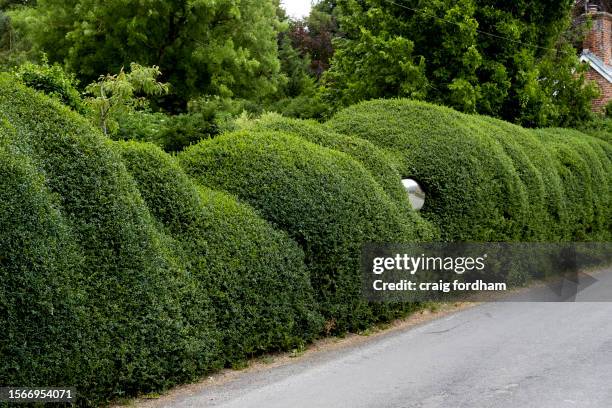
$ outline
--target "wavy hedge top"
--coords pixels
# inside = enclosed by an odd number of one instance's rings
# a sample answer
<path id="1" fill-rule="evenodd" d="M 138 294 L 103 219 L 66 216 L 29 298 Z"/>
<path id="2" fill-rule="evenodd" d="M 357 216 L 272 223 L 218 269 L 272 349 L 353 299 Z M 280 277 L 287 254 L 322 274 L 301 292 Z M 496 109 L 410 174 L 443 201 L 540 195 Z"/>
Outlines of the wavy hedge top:
<path id="1" fill-rule="evenodd" d="M 167 244 L 169 238 L 158 231 L 135 185 L 109 140 L 91 128 L 83 118 L 44 96 L 19 85 L 9 75 L 0 75 L 0 118 L 14 131 L 8 136 L 11 149 L 27 156 L 53 202 L 54 211 L 60 214 L 69 233 L 64 240 L 77 249 L 79 266 L 62 271 L 84 291 L 79 303 L 86 307 L 87 318 L 79 323 L 79 335 L 72 339 L 78 352 L 71 357 L 75 369 L 63 371 L 64 379 L 56 385 L 69 383 L 78 386 L 84 398 L 97 398 L 115 393 L 158 388 L 192 376 L 189 360 L 200 359 L 209 364 L 217 347 L 213 322 L 208 301 L 200 305 L 197 319 L 189 321 L 181 312 L 192 307 L 191 300 L 202 298 L 191 293 L 192 286 L 183 268 L 176 263 Z M 25 364 L 34 345 L 23 345 L 23 352 L 3 356 L 0 362 L 0 379 L 11 379 L 29 374 L 13 368 L 21 365 L 45 372 L 46 354 Z M 53 312 L 29 317 L 37 319 L 52 333 L 64 325 Z M 23 219 L 5 219 L 6 223 L 22 224 Z M 5 319 L 15 315 L 1 314 L 0 319 Z M 10 232 L 4 229 L 0 232 L 5 235 Z"/>
<path id="2" fill-rule="evenodd" d="M 489 137 L 470 128 L 462 115 L 453 110 L 424 103 L 398 99 L 372 101 L 358 104 L 339 112 L 328 124 L 337 131 L 361 137 L 398 155 L 401 161 L 400 170 L 402 176 L 414 178 L 422 184 L 427 194 L 427 199 L 421 213 L 439 227 L 443 239 L 450 241 L 509 241 L 521 239 L 523 235 L 523 226 L 528 215 L 528 204 L 527 193 L 517 173 L 513 163 L 499 144 Z"/>
<path id="3" fill-rule="evenodd" d="M 407 242 L 416 240 L 414 225 L 401 213 L 366 169 L 348 155 L 307 142 L 300 138 L 277 132 L 237 132 L 200 143 L 187 149 L 178 156 L 186 172 L 201 183 L 216 189 L 226 190 L 252 205 L 267 219 L 279 228 L 284 230 L 303 247 L 312 277 L 313 286 L 326 316 L 334 320 L 335 329 L 343 331 L 364 325 L 373 318 L 372 312 L 361 298 L 359 258 L 362 244 L 369 242 Z"/>
<path id="4" fill-rule="evenodd" d="M 426 221 L 416 212 L 412 209 L 405 190 L 401 183 L 401 178 L 396 165 L 394 156 L 386 151 L 363 139 L 338 133 L 323 125 L 311 120 L 302 120 L 284 117 L 274 113 L 269 113 L 264 115 L 255 122 L 250 122 L 251 126 L 245 128 L 250 131 L 279 131 L 298 136 L 313 143 L 345 153 L 363 165 L 372 175 L 379 184 L 414 226 L 418 239 L 424 241 L 434 240 L 437 234 L 432 225 Z"/>
<path id="5" fill-rule="evenodd" d="M 421 214 L 439 227 L 443 238 L 450 241 L 538 241 L 595 240 L 610 236 L 610 213 L 604 209 L 610 204 L 610 170 L 605 171 L 605 163 L 609 158 L 609 144 L 578 132 L 563 131 L 563 137 L 555 138 L 549 135 L 560 131 L 532 131 L 490 118 L 463 114 L 444 107 L 402 99 L 363 102 L 337 113 L 327 124 L 337 131 L 363 138 L 398 155 L 402 176 L 417 178 L 422 184 L 429 195 Z"/>
<path id="6" fill-rule="evenodd" d="M 373 322 L 394 317 L 412 305 L 370 304 L 361 297 L 360 254 L 364 242 L 399 243 L 433 239 L 430 221 L 446 241 L 544 241 L 612 239 L 612 144 L 574 131 L 554 129 L 532 131 L 486 117 L 464 115 L 442 107 L 404 100 L 369 101 L 341 111 L 326 125 L 266 115 L 252 127 L 192 146 L 175 159 L 149 144 L 110 142 L 74 112 L 0 74 L 0 328 L 0 383 L 28 385 L 76 385 L 83 405 L 95 405 L 115 396 L 157 390 L 194 378 L 223 365 L 236 363 L 258 352 L 296 347 L 321 333 L 363 329 Z M 400 176 L 418 179 L 428 194 L 423 212 L 414 213 L 400 184 Z"/>
<path id="7" fill-rule="evenodd" d="M 186 175 L 173 158 L 154 145 L 134 142 L 121 142 L 118 146 L 128 169 L 136 181 L 148 207 L 164 229 L 180 243 L 180 253 L 189 274 L 195 277 L 199 290 L 212 299 L 217 325 L 220 329 L 224 363 L 238 363 L 255 353 L 267 350 L 283 350 L 313 339 L 321 330 L 321 320 L 307 273 L 304 266 L 304 254 L 287 235 L 275 230 L 248 206 L 237 202 L 235 198 L 227 194 L 199 187 Z"/>

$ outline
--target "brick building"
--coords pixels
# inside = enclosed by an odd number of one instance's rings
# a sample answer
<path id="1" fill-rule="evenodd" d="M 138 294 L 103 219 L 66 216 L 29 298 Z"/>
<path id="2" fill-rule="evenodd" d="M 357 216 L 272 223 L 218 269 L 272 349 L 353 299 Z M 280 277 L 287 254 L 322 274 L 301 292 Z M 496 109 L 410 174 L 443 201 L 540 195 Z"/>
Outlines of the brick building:
<path id="1" fill-rule="evenodd" d="M 586 77 L 590 80 L 594 81 L 599 87 L 601 92 L 601 96 L 593 101 L 593 110 L 601 112 L 608 102 L 612 101 L 612 17 L 609 2 L 605 1 L 591 1 L 583 0 L 576 2 L 576 10 L 577 17 L 576 22 L 579 24 L 585 23 L 588 18 L 592 23 L 591 29 L 586 35 L 583 45 L 580 60 L 584 63 L 588 63 L 591 69 L 587 72 Z"/>

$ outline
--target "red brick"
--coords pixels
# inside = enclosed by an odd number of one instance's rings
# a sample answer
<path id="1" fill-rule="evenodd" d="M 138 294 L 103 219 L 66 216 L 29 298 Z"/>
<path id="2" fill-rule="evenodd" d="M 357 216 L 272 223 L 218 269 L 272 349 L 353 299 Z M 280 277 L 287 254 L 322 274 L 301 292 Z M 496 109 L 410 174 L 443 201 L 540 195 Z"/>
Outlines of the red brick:
<path id="1" fill-rule="evenodd" d="M 583 44 L 583 49 L 588 50 L 599 58 L 607 65 L 612 65 L 612 14 L 600 11 L 598 12 L 590 12 L 586 15 L 582 15 L 577 19 L 577 23 L 584 23 L 587 17 L 592 20 L 592 26 L 590 32 L 587 34 Z M 596 83 L 601 91 L 601 96 L 595 99 L 592 104 L 594 111 L 601 112 L 608 102 L 612 100 L 612 84 L 594 69 L 592 67 L 586 74 L 587 79 Z"/>

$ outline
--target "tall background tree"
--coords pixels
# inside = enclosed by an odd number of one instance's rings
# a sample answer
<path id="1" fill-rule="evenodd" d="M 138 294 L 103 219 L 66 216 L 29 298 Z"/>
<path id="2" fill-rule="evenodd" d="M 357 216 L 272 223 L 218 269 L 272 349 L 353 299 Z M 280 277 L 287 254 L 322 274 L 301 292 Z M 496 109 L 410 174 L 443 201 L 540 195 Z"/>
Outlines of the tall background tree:
<path id="1" fill-rule="evenodd" d="M 265 109 L 279 112 L 286 116 L 305 118 L 317 118 L 323 115 L 327 108 L 320 98 L 318 90 L 318 84 L 321 74 L 327 69 L 333 49 L 331 43 L 334 24 L 331 14 L 325 13 L 319 13 L 315 8 L 308 17 L 302 20 L 294 20 L 289 18 L 280 6 L 278 10 L 279 19 L 284 22 L 283 26 L 278 35 L 278 46 L 282 80 L 277 93 L 272 100 L 265 104 Z"/>
<path id="2" fill-rule="evenodd" d="M 194 131 L 179 139 L 193 142 L 213 135 L 225 126 L 221 123 L 245 110 L 253 115 L 270 109 L 291 117 L 323 117 L 343 106 L 371 98 L 402 97 L 432 101 L 464 111 L 495 116 L 527 126 L 579 126 L 591 119 L 590 102 L 598 91 L 586 82 L 577 56 L 575 30 L 571 30 L 573 0 L 510 1 L 496 0 L 320 0 L 306 19 L 295 21 L 288 19 L 277 0 L 45 0 L 0 0 L 4 12 L 0 16 L 0 66 L 10 67 L 46 53 L 50 64 L 59 63 L 79 80 L 82 87 L 107 74 L 115 74 L 133 62 L 145 66 L 158 66 L 162 74 L 160 81 L 170 83 L 170 94 L 155 98 L 151 106 L 154 111 L 195 114 L 199 117 L 182 117 L 178 126 L 206 121 L 206 126 L 186 126 Z M 131 132 L 141 127 L 140 119 L 126 128 Z"/>
<path id="3" fill-rule="evenodd" d="M 279 22 L 276 12 L 278 4 L 276 0 L 220 0 L 213 2 L 205 0 L 150 0 L 145 2 L 137 0 L 38 0 L 36 7 L 13 10 L 12 19 L 23 26 L 34 46 L 35 51 L 44 51 L 51 62 L 62 62 L 68 70 L 74 72 L 82 83 L 88 83 L 109 72 L 116 72 L 133 62 L 146 66 L 158 66 L 163 74 L 162 80 L 172 84 L 172 100 L 165 105 L 172 110 L 184 110 L 189 99 L 204 95 L 219 95 L 225 97 L 260 99 L 275 93 L 278 85 L 280 64 L 278 58 L 276 40 Z"/>
<path id="4" fill-rule="evenodd" d="M 335 41 L 336 50 L 329 70 L 324 76 L 326 99 L 329 103 L 343 105 L 362 99 L 405 96 L 437 102 L 467 112 L 483 113 L 530 126 L 575 125 L 590 118 L 590 101 L 596 93 L 594 87 L 586 84 L 573 42 L 566 34 L 571 26 L 572 0 L 553 0 L 511 2 L 499 0 L 339 0 L 333 1 L 325 0 L 326 5 L 338 20 L 340 35 Z"/>
<path id="5" fill-rule="evenodd" d="M 26 37 L 15 29 L 14 25 L 10 16 L 10 11 L 16 8 L 27 6 L 32 6 L 36 4 L 36 0 L 0 0 L 0 69 L 8 69 L 20 65 L 28 60 L 30 56 L 29 52 L 31 45 Z"/>
<path id="6" fill-rule="evenodd" d="M 321 2 L 315 5 L 308 16 L 302 20 L 292 21 L 288 34 L 291 41 L 292 46 L 297 49 L 302 57 L 308 57 L 310 64 L 310 71 L 318 80 L 324 71 L 328 69 L 330 60 L 333 54 L 333 47 L 332 40 L 337 34 L 337 25 L 335 19 L 326 3 Z"/>

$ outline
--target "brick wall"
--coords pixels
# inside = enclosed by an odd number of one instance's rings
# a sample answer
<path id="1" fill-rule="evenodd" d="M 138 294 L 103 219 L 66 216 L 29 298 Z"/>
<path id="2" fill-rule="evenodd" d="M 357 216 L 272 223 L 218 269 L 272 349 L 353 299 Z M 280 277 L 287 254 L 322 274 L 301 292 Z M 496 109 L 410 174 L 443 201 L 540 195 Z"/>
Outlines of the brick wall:
<path id="1" fill-rule="evenodd" d="M 605 12 L 588 12 L 588 18 L 592 19 L 592 26 L 590 31 L 587 35 L 583 44 L 583 49 L 587 49 L 601 59 L 607 65 L 612 65 L 612 14 Z M 593 110 L 597 112 L 601 112 L 607 103 L 612 100 L 612 84 L 603 77 L 594 69 L 590 69 L 586 74 L 587 79 L 595 82 L 598 86 L 601 92 L 601 96 L 593 101 Z M 584 23 L 587 17 L 584 14 L 577 19 L 577 23 Z"/>
<path id="2" fill-rule="evenodd" d="M 609 82 L 604 78 L 596 71 L 591 69 L 584 75 L 588 80 L 593 81 L 598 85 L 601 93 L 600 97 L 594 99 L 592 103 L 593 107 L 593 111 L 602 112 L 605 106 L 612 98 L 612 83 Z"/>
<path id="3" fill-rule="evenodd" d="M 604 12 L 597 12 L 593 13 L 588 13 L 592 20 L 592 27 L 590 31 L 587 35 L 583 45 L 583 49 L 589 49 L 594 54 L 603 60 L 605 64 L 611 64 L 612 58 L 612 14 Z"/>

